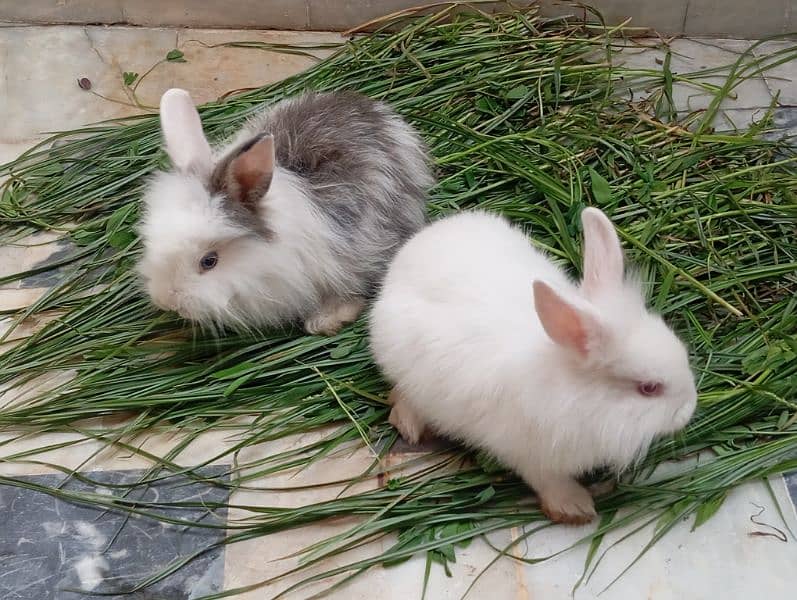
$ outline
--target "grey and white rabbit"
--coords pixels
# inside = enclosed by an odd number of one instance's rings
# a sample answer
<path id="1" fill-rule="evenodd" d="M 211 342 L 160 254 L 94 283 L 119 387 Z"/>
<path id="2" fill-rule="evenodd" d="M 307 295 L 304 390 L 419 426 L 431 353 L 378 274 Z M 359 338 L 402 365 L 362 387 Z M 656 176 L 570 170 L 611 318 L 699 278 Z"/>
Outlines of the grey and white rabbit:
<path id="1" fill-rule="evenodd" d="M 424 225 L 427 192 L 434 181 L 426 147 L 415 130 L 387 105 L 350 92 L 308 93 L 276 103 L 255 116 L 230 140 L 213 150 L 207 141 L 196 109 L 187 91 L 172 88 L 162 96 L 160 118 L 165 147 L 173 165 L 172 171 L 157 173 L 147 185 L 139 230 L 145 248 L 138 269 L 154 304 L 190 320 L 222 328 L 277 326 L 300 320 L 309 334 L 333 334 L 360 314 L 366 298 L 377 290 L 388 264 L 403 242 Z"/>

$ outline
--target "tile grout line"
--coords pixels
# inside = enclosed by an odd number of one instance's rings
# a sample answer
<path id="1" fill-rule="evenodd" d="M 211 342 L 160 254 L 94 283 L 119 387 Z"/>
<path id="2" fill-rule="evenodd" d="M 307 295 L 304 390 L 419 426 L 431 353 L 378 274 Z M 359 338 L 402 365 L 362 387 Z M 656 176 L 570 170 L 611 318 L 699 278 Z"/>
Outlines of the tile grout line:
<path id="1" fill-rule="evenodd" d="M 684 12 L 684 14 L 681 27 L 681 32 L 680 30 L 681 35 L 686 35 L 686 26 L 691 0 L 687 0 Z"/>
<path id="2" fill-rule="evenodd" d="M 770 99 L 774 99 L 781 89 L 775 90 L 773 86 L 769 76 L 767 70 L 761 72 L 761 77 L 765 84 L 770 95 Z M 760 55 L 757 48 L 751 48 L 751 52 L 756 59 L 763 60 L 767 57 Z M 777 103 L 781 107 L 779 99 Z"/>

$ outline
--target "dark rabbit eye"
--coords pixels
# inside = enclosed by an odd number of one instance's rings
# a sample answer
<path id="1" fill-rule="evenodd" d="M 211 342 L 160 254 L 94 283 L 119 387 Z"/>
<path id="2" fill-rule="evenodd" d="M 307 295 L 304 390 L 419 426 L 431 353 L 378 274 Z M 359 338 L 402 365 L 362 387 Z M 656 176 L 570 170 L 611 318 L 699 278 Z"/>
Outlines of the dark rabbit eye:
<path id="1" fill-rule="evenodd" d="M 207 271 L 213 269 L 217 265 L 218 261 L 218 255 L 216 251 L 211 251 L 202 257 L 200 261 L 200 267 L 202 271 Z"/>
<path id="2" fill-rule="evenodd" d="M 641 382 L 637 384 L 638 391 L 641 395 L 648 396 L 656 396 L 660 395 L 663 389 L 663 384 L 656 382 Z"/>

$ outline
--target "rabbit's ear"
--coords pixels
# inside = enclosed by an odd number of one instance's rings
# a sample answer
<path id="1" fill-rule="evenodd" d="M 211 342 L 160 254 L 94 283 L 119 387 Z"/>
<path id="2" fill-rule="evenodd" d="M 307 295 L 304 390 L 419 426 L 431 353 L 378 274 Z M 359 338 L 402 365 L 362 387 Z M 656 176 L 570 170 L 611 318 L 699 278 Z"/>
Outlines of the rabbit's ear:
<path id="1" fill-rule="evenodd" d="M 585 306 L 580 306 L 567 300 L 557 291 L 547 283 L 538 280 L 533 282 L 533 290 L 535 309 L 546 333 L 556 344 L 575 352 L 586 359 L 595 352 L 599 351 L 604 334 L 603 329 L 597 317 Z"/>
<path id="2" fill-rule="evenodd" d="M 584 234 L 584 256 L 582 289 L 586 297 L 593 297 L 605 290 L 617 289 L 622 285 L 624 273 L 624 261 L 622 248 L 614 226 L 607 216 L 600 210 L 590 207 L 583 210 L 581 217 Z"/>
<path id="3" fill-rule="evenodd" d="M 274 139 L 271 134 L 264 134 L 254 138 L 245 144 L 229 163 L 225 172 L 226 188 L 230 199 L 238 203 L 251 212 L 256 212 L 261 199 L 270 187 L 276 163 Z"/>
<path id="4" fill-rule="evenodd" d="M 176 170 L 181 173 L 196 175 L 204 179 L 209 178 L 212 168 L 212 158 L 211 149 L 202 129 L 202 125 L 198 113 L 188 92 L 177 88 L 169 90 L 163 94 L 160 104 L 160 121 L 166 150 Z"/>

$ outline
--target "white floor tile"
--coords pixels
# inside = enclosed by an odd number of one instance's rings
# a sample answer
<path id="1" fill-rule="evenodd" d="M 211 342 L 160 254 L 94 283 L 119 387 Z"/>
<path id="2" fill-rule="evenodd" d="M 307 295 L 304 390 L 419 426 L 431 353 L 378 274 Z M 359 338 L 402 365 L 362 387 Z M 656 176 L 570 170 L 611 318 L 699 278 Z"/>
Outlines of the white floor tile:
<path id="1" fill-rule="evenodd" d="M 670 42 L 671 56 L 670 69 L 674 75 L 684 75 L 733 64 L 750 46 L 751 42 L 739 40 L 709 40 L 677 39 Z M 732 109 L 768 106 L 771 100 L 769 89 L 763 77 L 759 76 L 740 82 L 732 91 L 733 95 L 723 100 L 722 107 Z M 637 43 L 628 43 L 621 55 L 621 61 L 625 66 L 643 69 L 661 70 L 667 52 L 661 48 L 648 48 L 652 45 L 658 45 L 658 41 L 642 40 Z M 698 87 L 687 83 L 676 83 L 673 87 L 673 98 L 676 109 L 681 112 L 690 112 L 704 109 L 709 106 L 714 96 Z M 725 78 L 724 74 L 704 76 L 703 81 L 718 86 L 723 85 Z"/>

